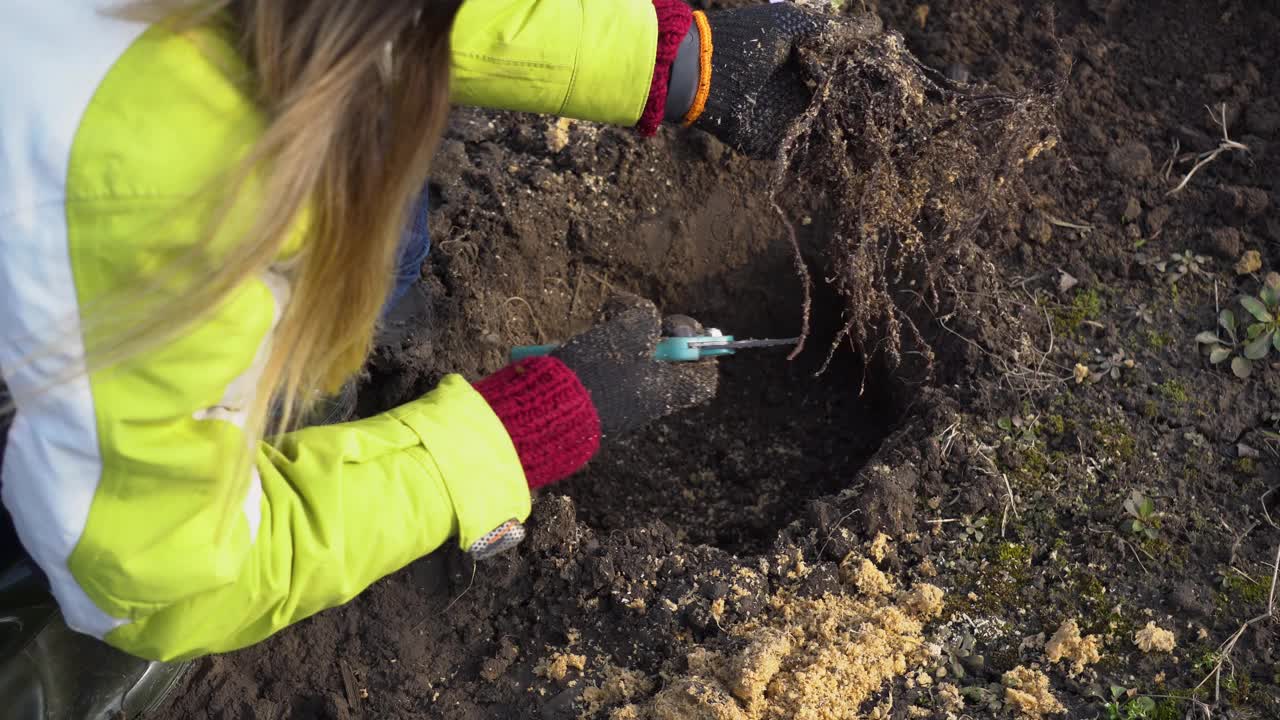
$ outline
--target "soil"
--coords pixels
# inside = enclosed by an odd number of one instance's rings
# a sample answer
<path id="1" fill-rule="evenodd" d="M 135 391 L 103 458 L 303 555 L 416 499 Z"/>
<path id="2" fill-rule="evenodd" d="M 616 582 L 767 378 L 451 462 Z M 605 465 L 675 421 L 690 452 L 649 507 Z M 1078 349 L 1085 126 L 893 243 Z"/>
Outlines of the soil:
<path id="1" fill-rule="evenodd" d="M 318 615 L 249 650 L 201 661 L 163 716 L 176 719 L 517 718 L 996 717 L 1029 716 L 1181 718 L 1204 708 L 1233 719 L 1280 717 L 1279 626 L 1266 616 L 1280 537 L 1280 373 L 1259 360 L 1246 380 L 1209 361 L 1194 339 L 1242 294 L 1255 292 L 1280 259 L 1280 74 L 1280 10 L 1265 2 L 1109 0 L 865 2 L 927 67 L 1013 93 L 1042 89 L 1045 75 L 1065 77 L 1055 107 L 1056 141 L 996 191 L 967 251 L 947 258 L 951 281 L 911 312 L 921 335 L 899 365 L 842 344 L 825 373 L 826 345 L 847 323 L 848 298 L 815 271 L 810 348 L 793 362 L 773 350 L 727 358 L 717 400 L 610 444 L 585 472 L 537 497 L 526 543 L 511 554 L 473 566 L 456 551 L 441 551 L 378 583 L 349 605 Z M 698 131 L 666 131 L 650 142 L 616 129 L 501 113 L 459 110 L 436 162 L 433 254 L 422 283 L 396 311 L 359 397 L 366 414 L 425 393 L 447 371 L 478 377 L 499 367 L 511 345 L 562 339 L 587 326 L 612 290 L 631 290 L 739 336 L 789 337 L 802 327 L 803 292 L 787 237 L 790 223 L 812 268 L 820 268 L 840 206 L 787 202 L 785 223 L 771 205 L 773 163 L 744 159 Z M 1250 150 L 1222 152 L 1175 194 L 1168 193 L 1223 134 L 1204 106 L 1222 112 L 1230 137 Z M 912 350 L 933 355 L 927 373 L 910 361 Z"/>

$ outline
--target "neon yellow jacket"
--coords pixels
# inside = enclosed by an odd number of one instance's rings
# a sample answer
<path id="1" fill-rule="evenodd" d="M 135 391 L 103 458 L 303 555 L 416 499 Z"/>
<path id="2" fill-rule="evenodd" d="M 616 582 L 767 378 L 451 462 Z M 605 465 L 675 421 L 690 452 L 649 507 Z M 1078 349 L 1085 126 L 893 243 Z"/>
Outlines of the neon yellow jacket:
<path id="1" fill-rule="evenodd" d="M 262 121 L 240 84 L 246 70 L 225 39 L 207 30 L 180 35 L 103 15 L 111 0 L 0 0 L 0 368 L 17 404 L 3 465 L 3 498 L 26 548 L 45 571 L 69 625 L 145 658 L 174 659 L 241 648 L 322 609 L 344 603 L 376 580 L 456 537 L 464 547 L 510 518 L 525 520 L 531 504 L 518 457 L 498 418 L 466 381 L 452 375 L 428 396 L 372 419 L 296 432 L 273 446 L 244 436 L 244 409 L 255 394 L 260 361 L 290 287 L 275 273 L 248 283 L 201 325 L 157 350 L 105 371 L 66 377 L 66 368 L 84 367 L 81 313 L 121 286 L 145 281 L 163 256 L 194 241 L 209 205 L 201 191 L 242 156 L 261 131 Z M 650 0 L 466 0 L 454 29 L 455 95 L 460 103 L 566 115 L 625 125 L 635 124 L 646 101 L 653 69 L 658 27 Z M 249 479 L 237 475 L 236 458 L 250 441 L 259 444 Z M 228 507 L 237 515 L 225 524 L 217 509 Z"/>

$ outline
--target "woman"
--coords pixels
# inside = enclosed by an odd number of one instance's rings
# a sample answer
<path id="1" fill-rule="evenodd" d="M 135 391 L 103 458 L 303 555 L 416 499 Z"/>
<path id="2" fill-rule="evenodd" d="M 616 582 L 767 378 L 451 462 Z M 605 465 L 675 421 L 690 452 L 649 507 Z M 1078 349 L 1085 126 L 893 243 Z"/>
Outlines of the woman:
<path id="1" fill-rule="evenodd" d="M 0 332 L 0 363 L 15 409 L 3 465 L 3 500 L 25 548 L 45 575 L 68 626 L 136 656 L 167 661 L 242 648 L 318 611 L 344 603 L 371 583 L 452 539 L 480 555 L 508 546 L 530 511 L 530 490 L 573 474 L 594 454 L 600 440 L 708 398 L 715 391 L 714 367 L 658 364 L 649 358 L 660 320 L 652 304 L 634 301 L 551 357 L 526 361 L 473 384 L 452 375 L 422 399 L 369 419 L 278 434 L 274 431 L 344 385 L 361 366 L 392 287 L 398 256 L 419 264 L 426 236 L 405 244 L 401 238 L 451 102 L 613 122 L 651 135 L 663 120 L 705 128 L 741 150 L 767 153 L 808 97 L 788 61 L 794 41 L 818 27 L 816 17 L 787 4 L 696 15 L 677 0 L 279 0 L 157 1 L 124 8 L 100 0 L 0 1 Z"/>

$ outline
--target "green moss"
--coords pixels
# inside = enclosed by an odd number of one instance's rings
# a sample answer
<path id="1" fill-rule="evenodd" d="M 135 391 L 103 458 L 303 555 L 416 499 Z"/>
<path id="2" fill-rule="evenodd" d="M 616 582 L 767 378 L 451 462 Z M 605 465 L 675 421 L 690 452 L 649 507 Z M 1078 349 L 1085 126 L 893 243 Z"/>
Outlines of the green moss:
<path id="1" fill-rule="evenodd" d="M 1065 421 L 1062 415 L 1055 414 L 1044 418 L 1044 426 L 1047 432 L 1052 435 L 1062 435 L 1065 430 Z"/>
<path id="2" fill-rule="evenodd" d="M 1190 701 L 1191 693 L 1180 691 L 1171 691 L 1168 697 L 1158 699 L 1155 708 L 1149 715 L 1150 720 L 1183 720 L 1185 716 L 1186 706 Z"/>
<path id="3" fill-rule="evenodd" d="M 1056 331 L 1063 334 L 1068 334 L 1076 332 L 1082 323 L 1099 318 L 1102 310 L 1102 300 L 1096 290 L 1090 289 L 1077 291 L 1071 305 L 1059 309 L 1055 314 L 1053 322 Z"/>
<path id="4" fill-rule="evenodd" d="M 1146 334 L 1147 346 L 1153 350 L 1162 350 L 1173 343 L 1173 336 L 1168 333 L 1164 333 L 1153 330 L 1147 330 Z"/>
<path id="5" fill-rule="evenodd" d="M 1249 707 L 1252 703 L 1252 696 L 1253 686 L 1249 675 L 1244 672 L 1234 672 L 1227 675 L 1223 682 L 1223 687 L 1227 692 L 1232 705 L 1236 707 Z"/>
<path id="6" fill-rule="evenodd" d="M 1035 446 L 1023 447 L 1019 454 L 1021 461 L 1014 470 L 1016 475 L 1037 481 L 1049 470 L 1049 463 L 1048 459 L 1040 448 Z"/>
<path id="7" fill-rule="evenodd" d="M 1270 579 L 1251 581 L 1246 578 L 1232 574 L 1225 577 L 1223 581 L 1223 590 L 1216 599 L 1227 609 L 1244 604 L 1251 606 L 1263 605 L 1267 602 L 1270 592 Z"/>
<path id="8" fill-rule="evenodd" d="M 1078 609 L 1082 611 L 1082 630 L 1089 634 L 1106 633 L 1115 619 L 1110 615 L 1115 603 L 1109 603 L 1106 588 L 1097 576 L 1084 570 L 1068 576 L 1066 584 L 1068 597 L 1078 602 Z"/>
<path id="9" fill-rule="evenodd" d="M 1109 420 L 1098 419 L 1093 422 L 1092 427 L 1097 439 L 1103 450 L 1111 454 L 1118 460 L 1126 462 L 1132 459 L 1136 452 L 1136 442 L 1133 436 L 1122 422 Z"/>
<path id="10" fill-rule="evenodd" d="M 1159 558 L 1165 555 L 1170 549 L 1169 543 L 1161 537 L 1159 536 L 1153 538 L 1144 536 L 1140 543 L 1143 549 L 1147 551 L 1151 556 Z"/>
<path id="11" fill-rule="evenodd" d="M 948 611 L 988 613 L 1004 611 L 1026 601 L 1022 594 L 1031 587 L 1030 576 L 1032 551 L 1029 546 L 1017 543 L 1000 541 L 996 539 L 969 546 L 965 555 L 968 559 L 978 561 L 979 569 L 961 575 L 957 580 L 957 586 L 981 588 L 972 599 L 961 593 L 949 593 L 945 600 Z"/>
<path id="12" fill-rule="evenodd" d="M 1258 471 L 1255 459 L 1248 457 L 1241 457 L 1234 461 L 1233 466 L 1239 472 L 1246 475 L 1256 475 Z"/>
<path id="13" fill-rule="evenodd" d="M 1188 391 L 1185 385 L 1176 379 L 1170 379 L 1156 387 L 1159 393 L 1168 400 L 1180 404 L 1184 404 L 1189 401 Z"/>
<path id="14" fill-rule="evenodd" d="M 1217 650 L 1207 650 L 1195 659 L 1193 666 L 1193 670 L 1198 674 L 1206 674 L 1213 671 L 1217 664 L 1219 656 Z"/>
<path id="15" fill-rule="evenodd" d="M 1160 416 L 1160 406 L 1149 400 L 1142 404 L 1142 416 L 1150 420 L 1154 420 Z"/>
<path id="16" fill-rule="evenodd" d="M 1003 570 L 1011 572 L 1030 567 L 1031 559 L 1031 551 L 1029 547 L 1018 543 L 1004 542 L 997 549 L 993 559 L 996 565 Z"/>

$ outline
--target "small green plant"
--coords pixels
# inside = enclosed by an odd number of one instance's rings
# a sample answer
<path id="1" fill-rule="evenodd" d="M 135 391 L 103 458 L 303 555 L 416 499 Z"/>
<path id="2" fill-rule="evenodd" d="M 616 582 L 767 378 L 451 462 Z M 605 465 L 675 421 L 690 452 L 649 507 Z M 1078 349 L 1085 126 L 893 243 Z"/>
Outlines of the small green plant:
<path id="1" fill-rule="evenodd" d="M 962 516 L 961 531 L 962 540 L 968 540 L 974 543 L 979 543 L 983 542 L 987 535 L 987 526 L 989 521 L 986 516 L 979 517 L 975 519 L 971 516 Z"/>
<path id="2" fill-rule="evenodd" d="M 1257 295 L 1243 295 L 1238 300 L 1240 307 L 1254 320 L 1246 327 L 1238 322 L 1236 314 L 1230 309 L 1224 309 L 1219 313 L 1218 325 L 1222 331 L 1210 330 L 1199 333 L 1196 338 L 1197 342 L 1208 350 L 1210 363 L 1216 365 L 1230 359 L 1232 372 L 1242 379 L 1251 375 L 1254 362 L 1265 359 L 1273 350 L 1280 355 L 1280 275 L 1271 274 Z"/>
<path id="3" fill-rule="evenodd" d="M 1188 275 L 1203 277 L 1209 277 L 1208 267 L 1210 260 L 1207 256 L 1195 254 L 1188 249 L 1180 253 L 1175 253 L 1165 260 L 1143 253 L 1138 253 L 1136 259 L 1139 264 L 1145 267 L 1153 268 L 1162 275 L 1168 283 L 1175 284 L 1184 277 Z"/>
<path id="4" fill-rule="evenodd" d="M 1220 665 L 1220 654 L 1215 650 L 1208 650 L 1199 656 L 1193 664 L 1194 673 L 1201 674 L 1212 672 Z"/>
<path id="5" fill-rule="evenodd" d="M 1144 496 L 1139 490 L 1135 489 L 1125 501 L 1123 505 L 1126 512 L 1130 517 L 1129 530 L 1135 534 L 1144 536 L 1149 539 L 1156 539 L 1161 522 L 1152 500 Z"/>
<path id="6" fill-rule="evenodd" d="M 1136 689 L 1128 689 L 1118 686 L 1111 686 L 1111 701 L 1104 705 L 1105 716 L 1106 720 L 1144 720 L 1154 717 L 1157 705 L 1154 699 L 1147 696 L 1137 695 Z"/>
<path id="7" fill-rule="evenodd" d="M 1185 250 L 1181 253 L 1174 253 L 1168 262 L 1169 272 L 1168 278 L 1170 282 L 1175 282 L 1187 275 L 1205 277 L 1209 275 L 1207 268 L 1210 259 L 1206 256 L 1195 254 L 1189 250 Z"/>
<path id="8" fill-rule="evenodd" d="M 1036 416 L 1026 418 L 1019 416 L 1008 417 L 1004 416 L 997 419 L 997 425 L 1006 435 L 1002 438 L 1004 442 L 1015 442 L 1019 444 L 1028 445 L 1034 444 L 1038 439 L 1036 431 L 1040 419 Z"/>
<path id="9" fill-rule="evenodd" d="M 1152 310 L 1147 304 L 1143 303 L 1136 306 L 1133 311 L 1134 317 L 1140 321 L 1147 324 L 1154 324 L 1154 316 Z"/>
<path id="10" fill-rule="evenodd" d="M 1091 383 L 1095 383 L 1107 378 L 1117 382 L 1121 377 L 1122 370 L 1134 368 L 1136 363 L 1134 359 L 1122 348 L 1109 355 L 1103 353 L 1099 351 L 1095 351 L 1094 365 L 1090 366 L 1087 380 Z"/>

